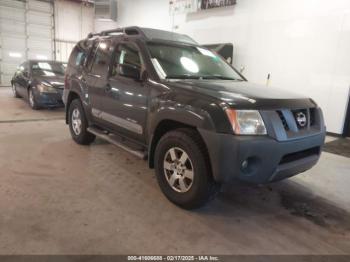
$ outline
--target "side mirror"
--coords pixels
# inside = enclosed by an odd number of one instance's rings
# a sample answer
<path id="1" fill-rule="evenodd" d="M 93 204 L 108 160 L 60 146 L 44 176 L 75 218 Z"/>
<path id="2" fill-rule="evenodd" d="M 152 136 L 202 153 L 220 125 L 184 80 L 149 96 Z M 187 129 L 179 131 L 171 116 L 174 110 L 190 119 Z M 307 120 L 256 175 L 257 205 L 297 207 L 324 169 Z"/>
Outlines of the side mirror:
<path id="1" fill-rule="evenodd" d="M 140 81 L 141 79 L 141 75 L 140 71 L 142 71 L 138 68 L 135 68 L 134 66 L 122 64 L 119 64 L 118 66 L 119 74 L 122 76 L 134 79 L 135 80 Z"/>

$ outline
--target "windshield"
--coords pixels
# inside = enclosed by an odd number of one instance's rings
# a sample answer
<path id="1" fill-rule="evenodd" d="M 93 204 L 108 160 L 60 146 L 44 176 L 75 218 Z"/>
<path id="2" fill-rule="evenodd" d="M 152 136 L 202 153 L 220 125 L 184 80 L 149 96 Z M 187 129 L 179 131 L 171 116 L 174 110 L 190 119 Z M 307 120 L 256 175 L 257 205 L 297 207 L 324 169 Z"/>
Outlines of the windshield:
<path id="1" fill-rule="evenodd" d="M 242 77 L 218 55 L 211 51 L 205 48 L 196 46 L 185 46 L 169 45 L 154 43 L 148 43 L 148 48 L 152 58 L 152 62 L 161 79 L 162 78 L 173 79 L 213 79 L 236 80 L 243 81 Z"/>
<path id="2" fill-rule="evenodd" d="M 59 62 L 45 61 L 41 62 L 34 62 L 32 65 L 32 71 L 33 75 L 44 76 L 60 76 L 65 74 L 65 68 L 63 64 Z"/>

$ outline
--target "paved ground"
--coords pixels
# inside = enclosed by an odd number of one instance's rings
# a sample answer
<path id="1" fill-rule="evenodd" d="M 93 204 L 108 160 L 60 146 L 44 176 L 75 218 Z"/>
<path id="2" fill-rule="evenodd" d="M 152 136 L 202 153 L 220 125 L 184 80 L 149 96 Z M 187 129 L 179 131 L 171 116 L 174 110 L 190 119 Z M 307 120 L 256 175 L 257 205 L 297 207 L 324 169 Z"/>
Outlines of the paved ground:
<path id="1" fill-rule="evenodd" d="M 249 186 L 241 184 L 226 185 L 217 199 L 204 209 L 190 212 L 182 210 L 168 202 L 159 190 L 153 171 L 148 169 L 146 163 L 109 144 L 99 141 L 88 147 L 76 145 L 71 139 L 63 120 L 46 121 L 51 118 L 63 117 L 63 112 L 59 110 L 32 111 L 22 100 L 11 98 L 9 90 L 0 89 L 0 254 L 164 254 L 202 254 L 206 253 L 223 254 L 341 254 L 350 253 L 350 159 L 324 153 L 319 164 L 312 170 L 287 181 L 267 186 Z M 44 119 L 40 121 L 1 123 L 2 120 L 20 120 L 25 119 Z"/>

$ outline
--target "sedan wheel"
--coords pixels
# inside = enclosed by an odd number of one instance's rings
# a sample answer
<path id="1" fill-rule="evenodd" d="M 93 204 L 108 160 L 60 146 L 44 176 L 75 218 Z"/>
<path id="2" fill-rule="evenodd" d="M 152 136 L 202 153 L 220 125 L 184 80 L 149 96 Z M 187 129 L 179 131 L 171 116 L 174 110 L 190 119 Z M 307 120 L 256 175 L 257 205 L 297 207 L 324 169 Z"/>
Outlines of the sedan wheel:
<path id="1" fill-rule="evenodd" d="M 39 107 L 37 104 L 32 88 L 30 88 L 28 92 L 28 95 L 29 103 L 32 109 L 36 110 L 40 108 Z"/>
<path id="2" fill-rule="evenodd" d="M 19 98 L 21 96 L 19 96 L 17 91 L 16 86 L 15 84 L 12 84 L 12 91 L 15 98 Z"/>
<path id="3" fill-rule="evenodd" d="M 34 100 L 34 96 L 32 90 L 30 90 L 29 93 L 29 102 L 31 106 L 32 107 L 33 107 L 35 103 Z"/>

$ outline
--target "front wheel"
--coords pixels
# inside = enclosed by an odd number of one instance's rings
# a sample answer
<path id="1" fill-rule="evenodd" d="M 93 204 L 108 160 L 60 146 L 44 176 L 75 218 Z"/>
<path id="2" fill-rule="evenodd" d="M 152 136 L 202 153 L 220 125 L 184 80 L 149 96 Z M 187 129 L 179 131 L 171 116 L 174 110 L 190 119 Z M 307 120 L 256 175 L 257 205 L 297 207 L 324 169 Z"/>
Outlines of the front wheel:
<path id="1" fill-rule="evenodd" d="M 72 137 L 75 142 L 82 145 L 86 145 L 90 144 L 94 141 L 96 137 L 92 134 L 87 131 L 88 125 L 88 121 L 87 121 L 83 107 L 79 99 L 74 99 L 71 103 L 69 107 L 69 124 L 70 132 Z"/>
<path id="2" fill-rule="evenodd" d="M 211 173 L 210 161 L 204 144 L 195 130 L 183 128 L 165 134 L 160 140 L 156 148 L 155 157 L 155 167 L 157 179 L 160 187 L 162 191 L 169 200 L 179 206 L 186 209 L 194 209 L 202 206 L 214 197 L 219 190 L 220 186 L 214 180 Z"/>
<path id="3" fill-rule="evenodd" d="M 36 100 L 36 97 L 35 96 L 32 88 L 29 88 L 28 93 L 28 98 L 30 107 L 34 110 L 38 110 L 40 108 Z"/>

